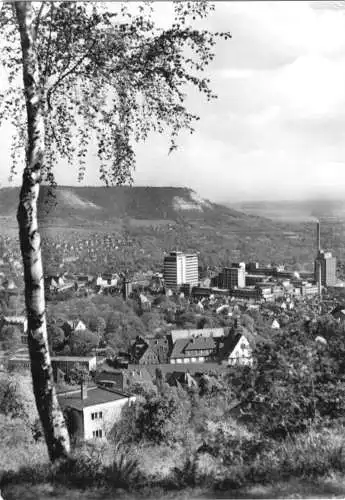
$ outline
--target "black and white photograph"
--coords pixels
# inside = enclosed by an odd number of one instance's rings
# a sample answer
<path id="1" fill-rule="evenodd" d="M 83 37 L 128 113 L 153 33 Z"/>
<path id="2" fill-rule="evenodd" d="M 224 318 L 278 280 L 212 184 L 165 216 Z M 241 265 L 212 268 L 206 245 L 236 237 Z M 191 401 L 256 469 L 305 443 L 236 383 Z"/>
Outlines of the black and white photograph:
<path id="1" fill-rule="evenodd" d="M 0 0 L 0 500 L 131 500 L 302 499 L 345 498 L 345 0 L 222 0 L 56 1 Z"/>

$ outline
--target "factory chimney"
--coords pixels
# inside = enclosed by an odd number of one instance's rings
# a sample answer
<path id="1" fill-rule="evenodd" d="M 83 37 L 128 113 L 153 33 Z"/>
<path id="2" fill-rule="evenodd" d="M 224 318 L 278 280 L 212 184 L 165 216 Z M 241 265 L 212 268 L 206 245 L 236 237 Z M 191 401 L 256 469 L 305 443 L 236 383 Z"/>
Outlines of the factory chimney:
<path id="1" fill-rule="evenodd" d="M 316 262 L 316 274 L 318 289 L 318 294 L 320 298 L 322 295 L 322 274 L 320 256 L 321 249 L 320 238 L 320 223 L 321 222 L 317 221 L 316 234 L 317 254 L 315 264 Z"/>

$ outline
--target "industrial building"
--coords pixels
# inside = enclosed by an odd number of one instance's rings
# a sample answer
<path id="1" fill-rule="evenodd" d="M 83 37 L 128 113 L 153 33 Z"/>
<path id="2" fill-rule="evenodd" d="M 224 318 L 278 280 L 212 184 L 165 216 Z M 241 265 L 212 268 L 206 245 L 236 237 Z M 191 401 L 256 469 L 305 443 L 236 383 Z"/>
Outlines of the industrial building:
<path id="1" fill-rule="evenodd" d="M 222 277 L 223 279 L 222 288 L 226 289 L 230 289 L 230 290 L 238 288 L 244 288 L 246 284 L 245 281 L 245 263 L 237 263 L 231 265 L 233 266 L 223 269 Z"/>
<path id="2" fill-rule="evenodd" d="M 332 253 L 321 250 L 320 225 L 321 223 L 317 222 L 316 233 L 317 251 L 317 255 L 314 264 L 314 274 L 315 280 L 318 285 L 319 289 L 319 293 L 321 294 L 321 286 L 327 287 L 336 285 L 337 281 L 336 274 L 336 258 L 332 256 Z"/>

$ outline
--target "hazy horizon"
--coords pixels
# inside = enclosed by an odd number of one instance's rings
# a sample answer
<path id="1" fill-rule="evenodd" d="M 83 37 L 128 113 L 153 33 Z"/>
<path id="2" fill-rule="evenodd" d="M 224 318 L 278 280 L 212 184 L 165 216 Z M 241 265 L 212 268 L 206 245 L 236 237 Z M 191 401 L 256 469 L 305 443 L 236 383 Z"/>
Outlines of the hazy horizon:
<path id="1" fill-rule="evenodd" d="M 284 198 L 240 198 L 236 199 L 232 198 L 215 199 L 211 197 L 202 196 L 202 198 L 217 204 L 238 205 L 242 203 L 268 203 L 277 204 L 288 203 L 315 202 L 319 201 L 324 202 L 331 201 L 335 202 L 342 201 L 344 197 L 340 194 L 336 195 L 331 194 L 329 193 L 321 193 L 315 194 L 309 193 L 309 195 L 297 198 L 298 197 Z M 186 189 L 190 189 L 200 195 L 198 191 L 189 186 L 177 185 L 167 185 L 169 184 L 162 185 L 134 184 L 131 186 L 127 184 L 120 186 L 106 186 L 98 184 L 97 185 L 76 183 L 72 184 L 58 184 L 57 188 L 96 188 L 108 189 L 112 187 L 146 187 L 167 188 Z M 0 189 L 5 188 L 20 188 L 20 183 L 9 183 L 6 185 L 0 185 Z"/>

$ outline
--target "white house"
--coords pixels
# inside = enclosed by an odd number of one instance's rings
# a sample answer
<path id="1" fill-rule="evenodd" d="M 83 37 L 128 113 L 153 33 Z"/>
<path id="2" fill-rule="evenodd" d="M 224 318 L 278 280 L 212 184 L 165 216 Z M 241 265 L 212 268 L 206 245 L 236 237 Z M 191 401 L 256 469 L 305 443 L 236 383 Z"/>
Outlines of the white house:
<path id="1" fill-rule="evenodd" d="M 119 276 L 115 273 L 102 273 L 104 274 L 99 274 L 96 279 L 96 286 L 98 286 L 102 288 L 112 287 L 113 286 L 117 286 L 119 280 Z"/>
<path id="2" fill-rule="evenodd" d="M 58 400 L 66 416 L 67 423 L 71 436 L 78 440 L 106 439 L 108 434 L 120 418 L 122 410 L 126 404 L 130 404 L 136 400 L 136 397 L 121 392 L 117 390 L 97 386 L 89 387 L 82 385 L 78 389 L 61 393 L 58 394 Z"/>
<path id="3" fill-rule="evenodd" d="M 278 321 L 275 319 L 274 319 L 271 325 L 271 328 L 274 329 L 280 329 L 280 325 Z"/>
<path id="4" fill-rule="evenodd" d="M 227 349 L 228 354 L 227 355 L 227 359 L 228 365 L 253 365 L 252 349 L 248 340 L 244 335 L 239 334 L 231 340 L 230 344 L 228 344 Z"/>
<path id="5" fill-rule="evenodd" d="M 76 320 L 70 320 L 66 321 L 62 327 L 63 327 L 64 330 L 66 328 L 69 332 L 70 333 L 77 331 L 84 331 L 86 330 L 86 326 L 84 322 L 78 319 Z"/>

